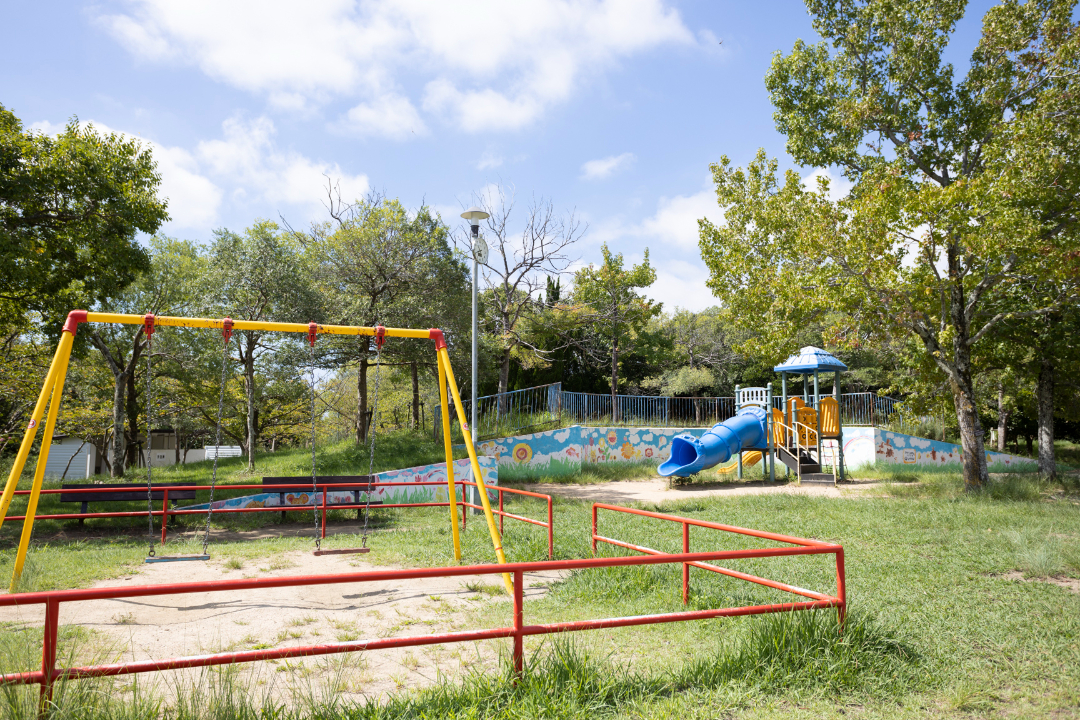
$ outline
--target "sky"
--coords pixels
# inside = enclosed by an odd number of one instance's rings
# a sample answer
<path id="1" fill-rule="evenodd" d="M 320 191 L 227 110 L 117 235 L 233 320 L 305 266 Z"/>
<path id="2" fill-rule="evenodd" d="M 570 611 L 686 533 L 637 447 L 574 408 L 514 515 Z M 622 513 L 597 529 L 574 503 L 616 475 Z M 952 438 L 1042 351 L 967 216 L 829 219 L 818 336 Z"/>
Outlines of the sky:
<path id="1" fill-rule="evenodd" d="M 514 197 L 520 212 L 537 199 L 549 200 L 561 215 L 572 213 L 588 228 L 573 253 L 578 265 L 599 261 L 601 243 L 639 263 L 647 247 L 658 278 L 646 294 L 672 308 L 699 310 L 713 304 L 698 247 L 698 217 L 721 222 L 708 167 L 723 155 L 744 166 L 761 147 L 788 167 L 763 80 L 775 51 L 789 52 L 796 40 L 819 42 L 802 2 L 720 0 L 476 0 L 459 2 L 419 0 L 285 2 L 281 0 L 106 0 L 102 2 L 3 3 L 0 26 L 7 29 L 0 50 L 0 102 L 32 129 L 56 133 L 71 117 L 144 140 L 156 157 L 171 218 L 162 233 L 205 243 L 217 227 L 241 230 L 261 218 L 284 219 L 297 228 L 324 219 L 327 177 L 349 198 L 375 190 L 408 206 L 432 205 L 456 229 L 461 211 L 497 184 Z M 987 3 L 973 3 L 946 55 L 959 64 L 970 56 Z M 830 169 L 796 168 L 807 178 Z"/>

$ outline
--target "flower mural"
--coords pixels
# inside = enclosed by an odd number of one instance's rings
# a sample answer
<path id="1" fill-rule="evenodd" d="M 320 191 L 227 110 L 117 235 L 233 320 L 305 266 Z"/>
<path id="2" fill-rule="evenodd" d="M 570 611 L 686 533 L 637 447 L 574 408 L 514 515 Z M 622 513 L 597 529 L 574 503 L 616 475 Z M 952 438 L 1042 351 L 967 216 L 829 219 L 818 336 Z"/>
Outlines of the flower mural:
<path id="1" fill-rule="evenodd" d="M 531 446 L 526 443 L 518 443 L 513 450 L 513 458 L 516 463 L 529 463 L 533 456 L 533 451 Z"/>
<path id="2" fill-rule="evenodd" d="M 635 451 L 634 447 L 629 441 L 622 443 L 621 449 L 621 453 L 622 457 L 628 460 L 634 458 Z"/>

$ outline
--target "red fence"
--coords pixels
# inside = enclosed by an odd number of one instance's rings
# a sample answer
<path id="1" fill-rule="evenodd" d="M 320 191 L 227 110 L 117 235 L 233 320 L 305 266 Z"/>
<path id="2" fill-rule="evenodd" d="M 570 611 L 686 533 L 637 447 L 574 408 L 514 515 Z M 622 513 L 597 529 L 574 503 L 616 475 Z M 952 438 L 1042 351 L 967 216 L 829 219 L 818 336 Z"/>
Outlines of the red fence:
<path id="1" fill-rule="evenodd" d="M 493 514 L 499 516 L 501 534 L 504 517 L 547 528 L 549 557 L 553 559 L 553 515 L 552 498 L 547 495 L 493 485 L 485 485 L 490 493 L 498 492 L 498 510 L 493 509 Z M 321 515 L 321 537 L 326 537 L 326 514 L 328 510 L 365 509 L 366 503 L 327 503 L 327 491 L 348 491 L 355 487 L 373 490 L 379 487 L 407 487 L 430 486 L 446 487 L 447 483 L 438 481 L 419 482 L 380 482 L 349 485 L 316 483 L 317 492 L 322 492 Z M 154 510 L 150 514 L 161 517 L 161 543 L 166 544 L 168 517 L 187 515 L 206 515 L 207 509 L 169 508 L 169 493 L 180 491 L 208 491 L 209 487 L 204 485 L 174 486 L 154 487 L 154 493 L 162 493 L 162 510 Z M 543 499 L 547 502 L 547 522 L 504 511 L 504 493 Z M 121 517 L 147 517 L 147 510 L 132 511 L 110 511 L 79 513 L 35 514 L 35 520 L 55 520 Z M 263 493 L 312 489 L 313 484 L 300 482 L 295 484 L 268 485 L 254 484 L 218 486 L 222 491 L 257 490 Z M 232 508 L 214 507 L 213 514 L 221 514 L 267 512 L 311 512 L 312 505 L 281 506 Z M 66 494 L 132 493 L 133 487 L 111 488 L 88 485 L 84 487 L 61 489 L 41 489 L 41 494 Z M 483 509 L 480 505 L 466 502 L 466 486 L 478 487 L 475 482 L 456 480 L 454 484 L 460 486 L 463 528 L 466 523 L 466 508 Z M 425 503 L 379 503 L 374 508 L 449 507 L 450 503 L 446 501 Z M 25 520 L 23 515 L 9 515 L 5 521 Z M 31 490 L 17 490 L 14 495 L 29 495 Z"/>
<path id="2" fill-rule="evenodd" d="M 355 573 L 169 584 L 165 585 L 65 590 L 0 596 L 0 606 L 45 605 L 41 669 L 0 675 L 0 685 L 40 684 L 42 702 L 49 700 L 55 680 L 98 677 L 382 649 L 505 638 L 512 638 L 515 670 L 523 671 L 525 636 L 802 610 L 837 608 L 842 618 L 846 610 L 843 549 L 840 545 L 761 532 L 679 517 L 594 503 L 592 543 L 603 542 L 645 553 L 637 556 L 559 560 L 471 566 L 367 571 Z M 396 638 L 370 639 L 283 648 L 274 648 L 63 668 L 56 668 L 59 612 L 61 603 L 197 593 L 463 576 L 504 574 L 513 574 L 513 601 L 512 626 Z M 703 568 L 810 598 L 806 601 L 663 613 L 648 615 L 526 625 L 524 618 L 524 572 L 605 568 L 682 563 L 683 567 L 683 602 L 687 601 L 689 566 Z M 837 597 L 721 568 L 711 562 L 751 558 L 835 554 L 837 571 Z M 670 554 L 597 535 L 597 511 L 601 509 L 630 513 L 682 524 L 684 553 Z M 689 553 L 689 526 L 705 527 L 797 545 L 787 547 Z"/>
<path id="3" fill-rule="evenodd" d="M 837 544 L 799 538 L 676 516 L 595 502 L 592 507 L 592 548 L 594 556 L 597 550 L 597 543 L 601 542 L 655 556 L 671 556 L 658 550 L 605 537 L 598 534 L 598 511 L 602 509 L 677 523 L 682 525 L 682 553 L 690 554 L 690 526 L 706 528 L 801 546 L 797 548 L 776 548 L 735 551 L 726 555 L 725 559 L 813 554 L 836 554 L 836 597 L 783 583 L 698 561 L 683 563 L 683 604 L 689 603 L 689 589 L 690 567 L 696 567 L 779 590 L 810 598 L 813 602 L 794 603 L 791 609 L 816 608 L 821 601 L 839 608 L 841 624 L 846 613 L 846 591 L 843 547 Z"/>

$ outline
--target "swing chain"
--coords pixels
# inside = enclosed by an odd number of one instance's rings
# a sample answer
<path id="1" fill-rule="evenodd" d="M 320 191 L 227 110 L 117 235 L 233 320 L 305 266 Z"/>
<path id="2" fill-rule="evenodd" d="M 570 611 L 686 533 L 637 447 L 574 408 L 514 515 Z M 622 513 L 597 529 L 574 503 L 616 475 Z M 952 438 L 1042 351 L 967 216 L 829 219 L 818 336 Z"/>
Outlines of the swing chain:
<path id="1" fill-rule="evenodd" d="M 152 490 L 152 463 L 151 458 L 152 436 L 152 369 L 151 365 L 152 343 L 152 336 L 155 330 L 154 315 L 147 313 L 144 317 L 143 331 L 146 336 L 146 423 L 147 427 L 145 457 L 147 476 L 148 535 L 148 557 L 154 557 L 156 553 L 154 547 L 154 532 Z"/>
<path id="2" fill-rule="evenodd" d="M 319 508 L 316 499 L 318 494 L 316 456 L 315 444 L 316 438 L 316 403 L 315 380 L 315 344 L 317 333 L 317 324 L 313 322 L 309 324 L 308 340 L 310 348 L 309 363 L 309 379 L 311 390 L 311 446 L 312 468 L 312 502 L 315 525 L 315 538 L 316 552 L 321 551 L 321 533 Z"/>
<path id="3" fill-rule="evenodd" d="M 222 354 L 222 366 L 216 427 L 215 444 L 215 450 L 209 501 L 207 509 L 202 546 L 202 554 L 206 556 L 209 540 L 210 528 L 219 458 L 220 456 L 221 430 L 225 389 L 227 378 L 227 368 L 228 350 L 233 328 L 233 321 L 229 318 L 224 318 L 222 324 L 223 349 Z M 248 453 L 252 452 L 252 448 L 248 447 Z"/>
<path id="4" fill-rule="evenodd" d="M 375 447 L 375 434 L 372 427 L 375 423 L 377 416 L 379 393 L 379 387 L 381 376 L 381 353 L 385 340 L 385 327 L 377 324 L 375 333 L 376 355 L 376 369 L 371 422 L 368 427 L 369 443 L 369 467 L 363 530 L 362 531 L 362 547 L 366 548 L 368 533 L 372 489 L 373 467 Z"/>

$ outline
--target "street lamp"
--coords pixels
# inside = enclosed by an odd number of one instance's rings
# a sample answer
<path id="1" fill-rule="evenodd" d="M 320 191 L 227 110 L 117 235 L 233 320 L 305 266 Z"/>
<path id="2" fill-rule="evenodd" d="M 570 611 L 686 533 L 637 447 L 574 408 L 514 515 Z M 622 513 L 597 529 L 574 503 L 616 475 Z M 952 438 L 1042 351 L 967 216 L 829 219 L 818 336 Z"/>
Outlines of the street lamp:
<path id="1" fill-rule="evenodd" d="M 478 264 L 487 261 L 487 245 L 479 235 L 479 221 L 489 218 L 489 213 L 474 205 L 460 215 L 469 222 L 471 227 L 471 245 L 473 258 L 472 281 L 471 367 L 471 436 L 474 446 L 477 440 L 477 364 L 478 342 L 477 309 Z"/>

